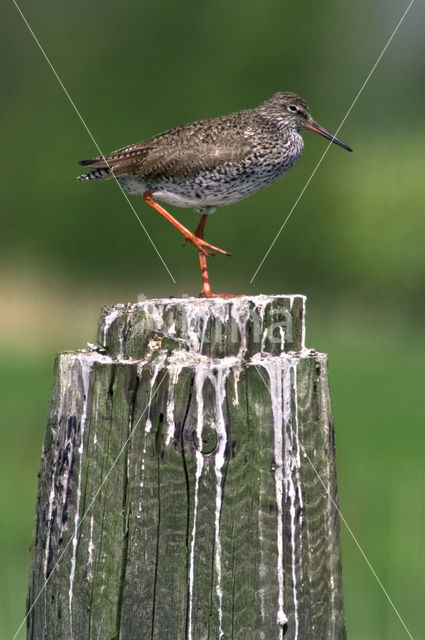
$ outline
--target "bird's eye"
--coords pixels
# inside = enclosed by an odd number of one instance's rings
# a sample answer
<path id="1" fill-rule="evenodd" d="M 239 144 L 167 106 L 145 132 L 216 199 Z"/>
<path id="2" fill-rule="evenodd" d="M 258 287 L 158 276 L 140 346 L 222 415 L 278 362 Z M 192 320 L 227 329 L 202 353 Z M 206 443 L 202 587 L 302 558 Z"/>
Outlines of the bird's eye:
<path id="1" fill-rule="evenodd" d="M 297 113 L 298 110 L 296 106 L 294 105 L 289 105 L 287 109 L 293 113 Z"/>

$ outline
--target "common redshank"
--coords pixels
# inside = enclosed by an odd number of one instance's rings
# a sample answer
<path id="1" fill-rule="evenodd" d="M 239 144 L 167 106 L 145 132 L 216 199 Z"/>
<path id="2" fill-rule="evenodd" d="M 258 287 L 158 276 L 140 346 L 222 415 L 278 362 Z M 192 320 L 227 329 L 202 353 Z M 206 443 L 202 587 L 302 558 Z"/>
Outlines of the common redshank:
<path id="1" fill-rule="evenodd" d="M 203 285 L 200 295 L 206 297 L 232 297 L 233 294 L 213 294 L 209 280 L 206 257 L 214 253 L 231 254 L 203 240 L 206 218 L 219 207 L 235 203 L 272 184 L 286 173 L 302 154 L 304 145 L 300 131 L 306 127 L 349 151 L 353 150 L 312 119 L 306 102 L 292 92 L 277 92 L 254 108 L 210 119 L 198 121 L 175 128 L 138 143 L 124 147 L 105 156 L 81 161 L 80 165 L 92 167 L 89 172 L 79 176 L 78 180 L 106 180 L 116 178 L 128 194 L 141 194 L 147 203 L 176 227 L 198 251 Z M 195 233 L 191 232 L 159 204 L 157 200 L 180 207 L 192 208 L 202 215 Z"/>

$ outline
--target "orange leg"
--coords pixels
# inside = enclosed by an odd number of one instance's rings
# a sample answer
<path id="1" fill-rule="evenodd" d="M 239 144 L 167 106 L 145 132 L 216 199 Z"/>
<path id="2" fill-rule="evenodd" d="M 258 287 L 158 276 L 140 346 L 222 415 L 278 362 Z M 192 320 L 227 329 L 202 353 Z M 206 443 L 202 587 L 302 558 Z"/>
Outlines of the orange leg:
<path id="1" fill-rule="evenodd" d="M 211 287 L 208 274 L 206 256 L 199 251 L 198 253 L 199 257 L 201 273 L 202 280 L 203 286 L 200 295 L 204 297 L 211 297 L 212 295 Z M 203 239 L 204 233 L 204 229 L 207 218 L 207 214 L 203 214 L 195 232 L 195 236 L 198 238 Z"/>
<path id="2" fill-rule="evenodd" d="M 211 286 L 209 280 L 206 256 L 203 252 L 199 251 L 199 257 L 201 272 L 203 286 L 200 295 L 207 298 L 216 297 L 238 297 L 232 294 L 213 294 L 211 290 Z M 203 214 L 195 232 L 195 238 L 203 239 L 204 231 L 205 224 L 208 216 L 205 214 Z"/>
<path id="3" fill-rule="evenodd" d="M 207 256 L 211 255 L 216 252 L 226 255 L 231 255 L 228 252 L 214 246 L 203 240 L 203 227 L 205 224 L 205 220 L 202 227 L 202 231 L 200 236 L 195 235 L 185 227 L 154 200 L 150 191 L 146 191 L 143 196 L 147 204 L 153 208 L 165 218 L 183 234 L 185 238 L 185 241 L 189 241 L 197 248 L 200 255 Z"/>

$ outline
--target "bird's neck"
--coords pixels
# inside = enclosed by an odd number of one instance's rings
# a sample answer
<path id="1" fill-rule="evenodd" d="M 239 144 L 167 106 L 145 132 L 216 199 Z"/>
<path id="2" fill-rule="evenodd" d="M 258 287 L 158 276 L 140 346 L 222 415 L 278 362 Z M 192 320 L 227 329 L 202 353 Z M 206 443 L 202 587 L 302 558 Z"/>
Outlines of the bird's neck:
<path id="1" fill-rule="evenodd" d="M 279 132 L 279 134 L 287 138 L 297 137 L 299 133 L 287 119 L 284 115 L 274 113 L 272 114 L 265 111 L 259 111 L 259 112 L 263 121 L 267 123 L 269 127 L 273 128 L 274 130 Z"/>

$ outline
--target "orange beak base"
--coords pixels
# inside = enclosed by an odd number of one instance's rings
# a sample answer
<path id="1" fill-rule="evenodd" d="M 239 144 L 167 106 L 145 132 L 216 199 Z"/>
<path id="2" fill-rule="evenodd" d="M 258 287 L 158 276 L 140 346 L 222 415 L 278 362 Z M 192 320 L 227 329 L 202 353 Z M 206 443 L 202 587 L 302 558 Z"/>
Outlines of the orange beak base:
<path id="1" fill-rule="evenodd" d="M 323 136 L 332 142 L 347 150 L 348 151 L 352 152 L 352 148 L 347 145 L 341 141 L 316 122 L 312 120 L 305 124 L 305 128 L 315 132 Z"/>

